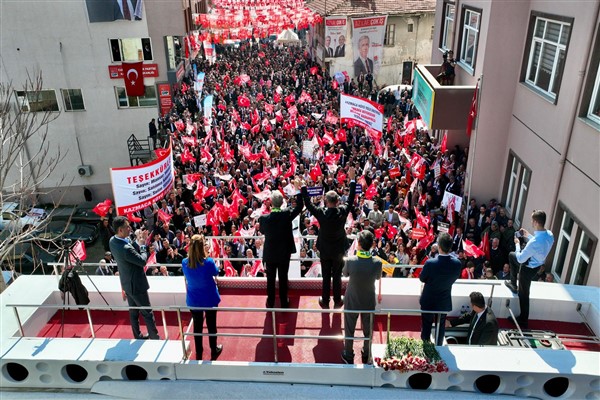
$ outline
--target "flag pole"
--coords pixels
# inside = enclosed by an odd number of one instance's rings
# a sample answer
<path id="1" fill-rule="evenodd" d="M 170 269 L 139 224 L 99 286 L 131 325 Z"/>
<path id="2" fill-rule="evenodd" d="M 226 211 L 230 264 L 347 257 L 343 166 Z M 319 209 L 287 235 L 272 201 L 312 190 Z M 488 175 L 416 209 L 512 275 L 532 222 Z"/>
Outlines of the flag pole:
<path id="1" fill-rule="evenodd" d="M 483 84 L 483 74 L 481 74 L 477 81 L 478 87 L 476 95 L 477 99 L 476 104 L 477 116 L 474 122 L 474 129 L 473 144 L 471 154 L 472 154 L 469 160 L 470 166 L 468 169 L 468 179 L 467 202 L 465 209 L 465 232 L 468 226 L 468 213 L 470 202 L 471 196 L 472 180 L 473 176 L 475 153 L 476 149 L 478 126 L 478 120 L 481 97 L 480 95 Z"/>

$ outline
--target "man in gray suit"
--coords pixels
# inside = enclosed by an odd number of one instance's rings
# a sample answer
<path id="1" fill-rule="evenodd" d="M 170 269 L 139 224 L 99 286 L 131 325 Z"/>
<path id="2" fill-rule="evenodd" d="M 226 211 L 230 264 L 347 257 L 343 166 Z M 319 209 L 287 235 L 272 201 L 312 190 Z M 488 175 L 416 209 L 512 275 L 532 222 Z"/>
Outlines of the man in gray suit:
<path id="1" fill-rule="evenodd" d="M 118 266 L 121 285 L 127 299 L 129 307 L 139 307 L 150 306 L 150 302 L 148 294 L 149 285 L 144 270 L 146 263 L 147 255 L 145 243 L 143 236 L 138 238 L 139 243 L 131 242 L 129 236 L 131 228 L 126 217 L 118 216 L 113 221 L 113 227 L 115 234 L 109 241 L 110 249 Z M 129 311 L 131 324 L 133 333 L 135 339 L 160 339 L 157 330 L 153 313 L 150 309 L 130 309 Z M 140 332 L 139 315 L 141 312 L 149 333 L 145 335 Z"/>
<path id="2" fill-rule="evenodd" d="M 343 272 L 344 276 L 349 276 L 350 278 L 345 294 L 345 308 L 349 310 L 374 310 L 376 306 L 375 280 L 380 279 L 382 271 L 382 261 L 373 259 L 370 251 L 374 241 L 374 235 L 366 229 L 358 234 L 357 256 L 347 257 Z M 344 313 L 345 337 L 354 337 L 358 313 Z M 354 363 L 353 340 L 346 338 L 342 359 L 345 363 L 350 364 Z M 369 313 L 360 313 L 363 332 L 365 338 L 371 338 L 371 322 Z M 369 341 L 364 340 L 361 352 L 363 365 L 371 362 Z"/>

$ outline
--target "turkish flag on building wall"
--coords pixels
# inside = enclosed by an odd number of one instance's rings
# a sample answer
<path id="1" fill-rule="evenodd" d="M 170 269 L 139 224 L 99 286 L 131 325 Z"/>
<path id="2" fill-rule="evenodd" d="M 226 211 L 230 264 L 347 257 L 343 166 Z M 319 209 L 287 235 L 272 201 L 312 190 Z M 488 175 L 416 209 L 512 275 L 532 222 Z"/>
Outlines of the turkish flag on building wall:
<path id="1" fill-rule="evenodd" d="M 123 63 L 122 65 L 124 73 L 124 77 L 126 92 L 127 96 L 143 96 L 145 92 L 142 69 L 143 67 L 143 62 L 137 62 L 133 63 Z"/>
<path id="2" fill-rule="evenodd" d="M 470 111 L 468 116 L 467 123 L 466 131 L 468 136 L 470 137 L 473 125 L 473 123 L 477 115 L 477 106 L 478 88 L 478 84 L 477 82 L 476 87 L 473 96 Z"/>

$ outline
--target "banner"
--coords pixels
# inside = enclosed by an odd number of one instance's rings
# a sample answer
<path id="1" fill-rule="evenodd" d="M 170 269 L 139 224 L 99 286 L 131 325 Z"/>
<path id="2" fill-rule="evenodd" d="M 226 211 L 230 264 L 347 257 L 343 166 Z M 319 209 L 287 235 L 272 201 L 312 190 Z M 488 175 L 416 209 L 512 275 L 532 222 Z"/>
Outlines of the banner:
<path id="1" fill-rule="evenodd" d="M 353 41 L 352 45 L 354 53 L 354 77 L 358 77 L 362 71 L 365 76 L 369 71 L 375 78 L 381 67 L 383 51 L 383 45 L 387 21 L 387 16 L 380 16 L 376 17 L 369 17 L 352 19 L 352 23 L 353 31 L 352 35 Z"/>
<path id="2" fill-rule="evenodd" d="M 159 96 L 160 111 L 162 116 L 166 115 L 171 109 L 173 105 L 171 94 L 171 87 L 169 83 L 157 84 Z"/>
<path id="3" fill-rule="evenodd" d="M 118 215 L 123 215 L 143 209 L 162 199 L 170 191 L 173 186 L 174 179 L 172 149 L 170 145 L 165 154 L 152 161 L 149 163 L 134 167 L 112 168 L 110 170 L 112 189 Z"/>
<path id="4" fill-rule="evenodd" d="M 313 187 L 307 187 L 307 192 L 309 197 L 311 197 L 322 196 L 324 192 L 324 188 L 321 186 L 315 186 Z"/>
<path id="5" fill-rule="evenodd" d="M 382 132 L 383 124 L 383 106 L 375 102 L 363 98 L 342 94 L 340 104 L 340 116 L 342 124 L 350 120 L 364 128 L 370 128 L 379 132 Z"/>
<path id="6" fill-rule="evenodd" d="M 326 17 L 325 26 L 325 58 L 340 57 L 345 57 L 345 43 L 347 35 L 347 17 Z"/>
<path id="7" fill-rule="evenodd" d="M 212 117 L 213 97 L 213 95 L 209 95 L 204 98 L 203 102 L 203 106 L 204 116 L 206 120 L 210 121 Z"/>

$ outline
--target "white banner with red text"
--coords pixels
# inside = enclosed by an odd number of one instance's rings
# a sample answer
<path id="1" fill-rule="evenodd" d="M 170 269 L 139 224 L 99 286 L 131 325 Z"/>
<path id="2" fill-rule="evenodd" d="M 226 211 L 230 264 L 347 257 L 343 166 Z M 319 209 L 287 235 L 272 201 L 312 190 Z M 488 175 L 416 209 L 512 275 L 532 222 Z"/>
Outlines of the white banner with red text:
<path id="1" fill-rule="evenodd" d="M 174 179 L 173 159 L 171 145 L 160 157 L 146 164 L 133 167 L 111 168 L 110 171 L 113 194 L 118 215 L 125 215 L 128 213 L 138 211 L 143 209 L 162 199 L 169 191 L 173 187 Z"/>
<path id="2" fill-rule="evenodd" d="M 325 22 L 325 58 L 340 57 L 345 57 L 346 53 L 346 48 L 345 43 L 347 35 L 347 17 L 343 16 L 327 16 Z"/>
<path id="3" fill-rule="evenodd" d="M 369 128 L 382 133 L 383 121 L 383 106 L 375 102 L 363 98 L 342 94 L 340 102 L 340 117 L 342 123 L 352 120 L 355 124 L 365 128 Z"/>
<path id="4" fill-rule="evenodd" d="M 370 72 L 375 78 L 378 74 L 382 64 L 383 46 L 387 21 L 387 16 L 378 16 L 376 17 L 352 18 L 352 43 L 354 63 L 354 78 L 358 77 L 361 72 L 365 75 Z"/>

